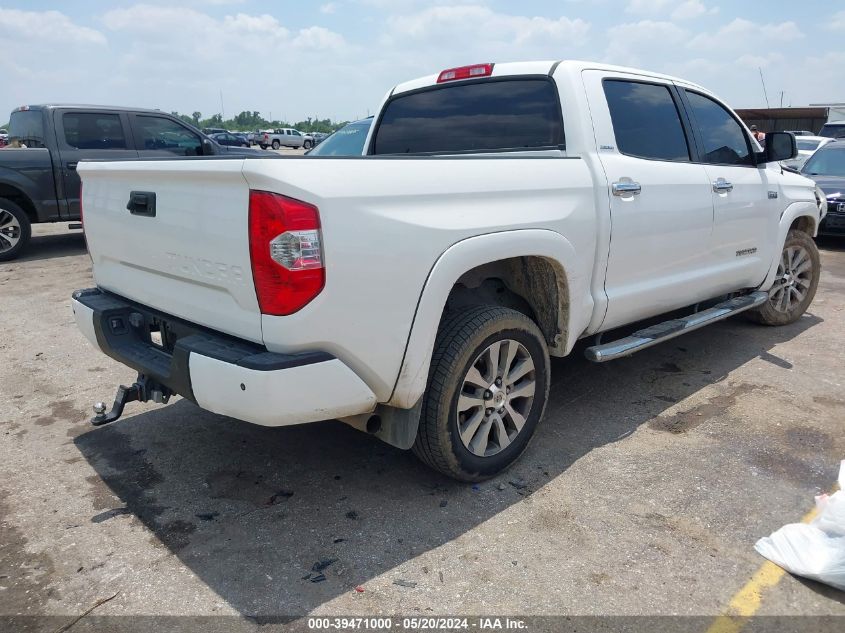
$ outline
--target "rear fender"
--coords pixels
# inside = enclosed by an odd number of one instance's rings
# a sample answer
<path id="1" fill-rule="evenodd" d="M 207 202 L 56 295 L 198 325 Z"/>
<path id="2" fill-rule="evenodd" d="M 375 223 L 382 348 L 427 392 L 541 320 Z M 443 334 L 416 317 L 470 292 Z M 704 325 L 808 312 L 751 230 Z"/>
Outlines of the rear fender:
<path id="1" fill-rule="evenodd" d="M 560 345 L 568 352 L 589 320 L 592 308 L 587 276 L 581 271 L 574 248 L 568 240 L 553 230 L 528 229 L 494 233 L 468 238 L 453 245 L 442 254 L 430 271 L 422 292 L 412 324 L 401 369 L 388 405 L 401 408 L 413 407 L 424 392 L 438 327 L 450 291 L 461 276 L 469 270 L 490 262 L 517 257 L 532 256 L 546 258 L 555 270 L 562 304 L 559 308 Z"/>

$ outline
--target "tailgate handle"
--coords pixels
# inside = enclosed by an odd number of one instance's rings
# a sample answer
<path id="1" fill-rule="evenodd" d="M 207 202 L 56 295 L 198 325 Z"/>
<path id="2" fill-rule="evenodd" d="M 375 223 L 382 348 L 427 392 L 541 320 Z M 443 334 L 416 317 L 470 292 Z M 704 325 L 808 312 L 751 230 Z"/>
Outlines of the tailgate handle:
<path id="1" fill-rule="evenodd" d="M 156 194 L 153 192 L 132 191 L 126 207 L 131 214 L 149 217 L 156 217 Z"/>

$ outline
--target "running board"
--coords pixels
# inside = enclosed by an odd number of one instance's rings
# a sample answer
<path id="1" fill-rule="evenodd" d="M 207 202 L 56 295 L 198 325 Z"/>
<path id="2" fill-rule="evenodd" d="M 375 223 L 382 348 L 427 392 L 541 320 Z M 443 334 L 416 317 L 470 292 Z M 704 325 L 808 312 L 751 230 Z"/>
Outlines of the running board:
<path id="1" fill-rule="evenodd" d="M 660 343 L 762 305 L 770 298 L 767 292 L 757 291 L 747 295 L 739 296 L 718 304 L 713 307 L 682 318 L 669 320 L 638 331 L 630 336 L 604 344 L 589 347 L 584 351 L 587 359 L 594 362 L 603 362 L 627 356 Z"/>

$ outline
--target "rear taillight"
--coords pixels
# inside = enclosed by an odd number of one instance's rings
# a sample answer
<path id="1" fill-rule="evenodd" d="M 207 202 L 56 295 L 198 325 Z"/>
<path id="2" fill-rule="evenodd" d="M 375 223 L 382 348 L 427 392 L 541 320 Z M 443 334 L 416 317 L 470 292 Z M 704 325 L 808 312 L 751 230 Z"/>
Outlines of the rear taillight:
<path id="1" fill-rule="evenodd" d="M 486 63 L 449 69 L 443 71 L 438 75 L 437 83 L 441 83 L 449 81 L 490 76 L 492 73 L 494 64 L 490 63 Z"/>
<path id="2" fill-rule="evenodd" d="M 269 134 L 265 133 L 263 136 L 264 140 L 267 141 L 269 140 Z"/>
<path id="3" fill-rule="evenodd" d="M 319 213 L 316 207 L 301 201 L 265 191 L 250 191 L 249 212 L 249 235 L 252 272 L 260 309 L 263 314 L 282 316 L 297 312 L 320 293 L 325 283 Z"/>

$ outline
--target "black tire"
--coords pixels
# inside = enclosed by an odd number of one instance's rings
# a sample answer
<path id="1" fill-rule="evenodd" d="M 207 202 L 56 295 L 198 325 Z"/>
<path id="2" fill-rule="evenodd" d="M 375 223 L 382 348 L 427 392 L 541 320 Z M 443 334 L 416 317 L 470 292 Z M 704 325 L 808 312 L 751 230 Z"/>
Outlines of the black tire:
<path id="1" fill-rule="evenodd" d="M 311 141 L 307 141 L 306 139 L 303 144 L 303 148 L 306 150 L 311 149 L 311 148 L 313 145 Z"/>
<path id="2" fill-rule="evenodd" d="M 260 148 L 263 150 L 266 150 L 268 146 L 264 144 L 260 144 Z"/>
<path id="3" fill-rule="evenodd" d="M 0 261 L 8 261 L 17 258 L 27 246 L 31 237 L 31 226 L 29 217 L 19 205 L 8 199 L 0 198 Z"/>
<path id="4" fill-rule="evenodd" d="M 273 142 L 272 140 L 272 148 L 275 150 L 279 150 L 281 146 L 280 142 L 278 140 L 274 140 Z"/>
<path id="5" fill-rule="evenodd" d="M 784 244 L 775 284 L 770 291 L 770 299 L 758 309 L 748 312 L 748 318 L 757 323 L 772 326 L 786 325 L 797 321 L 804 313 L 812 302 L 816 292 L 819 280 L 821 267 L 818 249 L 812 237 L 803 231 L 791 230 L 788 234 Z M 793 268 L 788 262 L 790 249 L 793 254 L 798 254 L 794 259 L 806 254 L 805 262 L 809 263 L 810 269 L 801 270 L 806 264 L 801 263 Z M 803 297 L 799 299 L 797 294 L 803 291 Z M 785 294 L 788 301 L 782 301 Z M 794 297 L 794 301 L 789 300 Z"/>
<path id="6" fill-rule="evenodd" d="M 550 375 L 548 350 L 543 336 L 536 324 L 521 312 L 497 306 L 479 306 L 463 310 L 444 319 L 437 336 L 430 369 L 427 389 L 424 395 L 419 427 L 413 451 L 424 463 L 446 475 L 462 481 L 480 481 L 497 475 L 515 462 L 527 447 L 543 414 L 548 396 Z M 500 451 L 488 456 L 482 456 L 470 450 L 461 439 L 459 427 L 458 399 L 462 394 L 469 371 L 475 367 L 487 349 L 498 341 L 516 343 L 520 354 L 527 353 L 533 364 L 533 370 L 514 384 L 521 384 L 530 379 L 534 382 L 533 399 L 525 410 L 524 423 L 502 450 L 496 441 L 491 449 Z M 490 424 L 484 442 L 485 448 L 494 436 L 495 424 Z M 480 437 L 489 416 L 485 414 L 476 432 Z M 490 413 L 485 401 L 484 406 L 474 410 L 478 413 Z M 508 396 L 505 406 L 520 406 Z M 516 373 L 517 367 L 515 363 L 507 370 Z"/>

